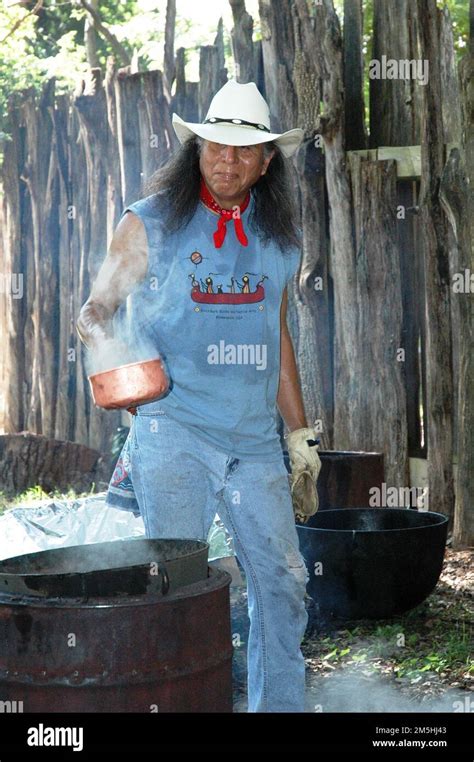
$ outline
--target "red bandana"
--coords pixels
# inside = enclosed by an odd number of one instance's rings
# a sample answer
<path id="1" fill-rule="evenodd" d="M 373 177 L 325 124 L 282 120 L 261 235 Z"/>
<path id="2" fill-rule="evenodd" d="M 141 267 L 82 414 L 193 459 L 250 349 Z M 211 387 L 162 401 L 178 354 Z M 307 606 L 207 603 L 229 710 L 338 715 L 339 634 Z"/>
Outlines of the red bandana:
<path id="1" fill-rule="evenodd" d="M 211 194 L 206 185 L 203 178 L 201 178 L 200 199 L 207 207 L 220 215 L 218 220 L 217 229 L 213 235 L 216 248 L 220 248 L 224 241 L 226 234 L 226 223 L 233 218 L 234 226 L 237 238 L 242 245 L 247 246 L 248 240 L 243 228 L 242 221 L 240 216 L 246 209 L 250 201 L 250 193 L 249 191 L 243 203 L 239 208 L 239 216 L 234 216 L 235 212 L 231 210 L 224 209 L 219 206 Z"/>

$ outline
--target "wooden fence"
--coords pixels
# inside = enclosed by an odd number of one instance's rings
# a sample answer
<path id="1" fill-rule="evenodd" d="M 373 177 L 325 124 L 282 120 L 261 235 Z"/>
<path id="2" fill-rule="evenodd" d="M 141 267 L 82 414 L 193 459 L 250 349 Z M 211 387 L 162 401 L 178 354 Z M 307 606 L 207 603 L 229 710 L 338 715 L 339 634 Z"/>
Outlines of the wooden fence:
<path id="1" fill-rule="evenodd" d="M 292 285 L 290 316 L 309 419 L 320 421 L 325 448 L 384 451 L 386 460 L 386 482 L 394 486 L 409 486 L 409 456 L 428 457 L 430 508 L 454 516 L 453 453 L 458 455 L 459 537 L 472 536 L 472 513 L 466 518 L 472 479 L 472 393 L 472 311 L 466 293 L 455 293 L 451 285 L 455 274 L 471 267 L 466 160 L 472 159 L 472 91 L 468 88 L 473 42 L 458 73 L 448 12 L 437 9 L 435 0 L 374 0 L 373 58 L 428 61 L 430 81 L 374 79 L 370 82 L 370 144 L 364 126 L 361 1 L 345 0 L 344 39 L 331 1 L 260 0 L 261 42 L 252 42 L 252 21 L 242 0 L 230 0 L 234 17 L 233 50 L 238 81 L 256 81 L 270 104 L 274 130 L 302 126 L 306 138 L 294 161 L 295 184 L 299 197 L 304 238 L 301 272 Z M 165 71 L 130 72 L 109 61 L 105 77 L 96 69 L 76 94 L 56 95 L 54 81 L 45 83 L 41 97 L 28 90 L 10 101 L 11 141 L 7 142 L 1 178 L 3 189 L 3 272 L 23 274 L 24 298 L 4 294 L 0 307 L 0 372 L 4 391 L 3 427 L 8 433 L 24 429 L 105 449 L 120 417 L 93 408 L 75 323 L 124 206 L 140 196 L 144 182 L 178 144 L 169 120 L 174 110 L 189 121 L 203 119 L 213 93 L 227 80 L 221 23 L 214 45 L 201 47 L 199 83 L 186 82 L 184 48 L 170 56 L 170 39 Z M 175 92 L 170 100 L 166 83 L 175 80 Z"/>

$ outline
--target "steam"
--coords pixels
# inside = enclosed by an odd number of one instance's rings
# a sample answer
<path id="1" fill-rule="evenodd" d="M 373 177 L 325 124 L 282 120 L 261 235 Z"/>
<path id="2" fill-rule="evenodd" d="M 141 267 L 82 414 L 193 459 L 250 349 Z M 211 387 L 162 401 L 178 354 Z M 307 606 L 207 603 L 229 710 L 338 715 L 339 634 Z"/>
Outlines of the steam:
<path id="1" fill-rule="evenodd" d="M 118 337 L 102 339 L 91 349 L 87 349 L 86 360 L 86 370 L 88 375 L 90 375 L 102 372 L 131 363 L 139 362 L 159 358 L 160 354 L 150 341 L 143 340 L 134 344 L 129 343 Z"/>
<path id="2" fill-rule="evenodd" d="M 310 675 L 307 683 L 306 708 L 307 712 L 347 712 L 366 713 L 389 712 L 411 713 L 426 712 L 440 712 L 451 713 L 459 711 L 466 698 L 466 691 L 449 689 L 440 696 L 421 698 L 402 693 L 401 687 L 395 686 L 390 679 L 374 674 L 362 674 L 348 668 L 342 668 L 327 675 Z"/>

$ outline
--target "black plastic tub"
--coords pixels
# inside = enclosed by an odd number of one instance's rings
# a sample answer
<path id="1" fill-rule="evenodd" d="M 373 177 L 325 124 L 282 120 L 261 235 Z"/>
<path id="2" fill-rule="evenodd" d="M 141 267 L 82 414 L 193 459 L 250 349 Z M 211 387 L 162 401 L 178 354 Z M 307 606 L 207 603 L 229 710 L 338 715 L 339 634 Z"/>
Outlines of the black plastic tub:
<path id="1" fill-rule="evenodd" d="M 447 536 L 448 520 L 444 515 L 432 512 L 420 512 L 410 509 L 364 508 L 360 509 L 338 509 L 319 512 L 311 519 L 311 526 L 297 525 L 301 551 L 305 559 L 310 577 L 307 588 L 308 593 L 319 607 L 320 614 L 340 619 L 383 619 L 404 612 L 421 603 L 433 591 L 441 572 Z"/>

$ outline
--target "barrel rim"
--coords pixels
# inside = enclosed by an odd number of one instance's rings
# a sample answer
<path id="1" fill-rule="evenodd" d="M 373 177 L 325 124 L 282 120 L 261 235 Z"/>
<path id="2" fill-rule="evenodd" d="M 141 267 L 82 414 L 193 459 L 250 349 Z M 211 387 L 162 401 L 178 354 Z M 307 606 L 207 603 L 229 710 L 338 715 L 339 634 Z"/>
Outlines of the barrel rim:
<path id="1" fill-rule="evenodd" d="M 359 511 L 367 511 L 380 513 L 388 511 L 392 512 L 403 513 L 410 511 L 418 515 L 423 515 L 436 516 L 440 520 L 432 523 L 424 524 L 418 526 L 374 529 L 337 528 L 321 527 L 312 527 L 301 524 L 296 525 L 298 530 L 301 529 L 322 532 L 342 533 L 353 534 L 353 533 L 379 535 L 383 533 L 387 533 L 402 532 L 427 529 L 430 528 L 441 527 L 448 524 L 449 518 L 443 514 L 437 512 L 427 511 L 419 511 L 408 508 L 373 508 L 367 507 L 365 508 L 349 508 L 327 509 L 322 511 L 321 514 L 352 513 Z"/>
<path id="2" fill-rule="evenodd" d="M 22 595 L 17 593 L 10 595 L 4 591 L 0 591 L 0 605 L 9 605 L 29 607 L 45 607 L 61 609 L 67 609 L 98 608 L 105 609 L 124 608 L 128 606 L 142 606 L 175 604 L 183 598 L 187 599 L 197 597 L 209 592 L 216 592 L 230 585 L 232 578 L 230 573 L 220 568 L 208 566 L 208 577 L 204 580 L 199 580 L 189 585 L 178 588 L 176 591 L 164 596 L 156 593 L 146 593 L 135 595 L 121 595 L 110 597 L 92 597 L 85 599 L 62 597 L 49 597 Z"/>

